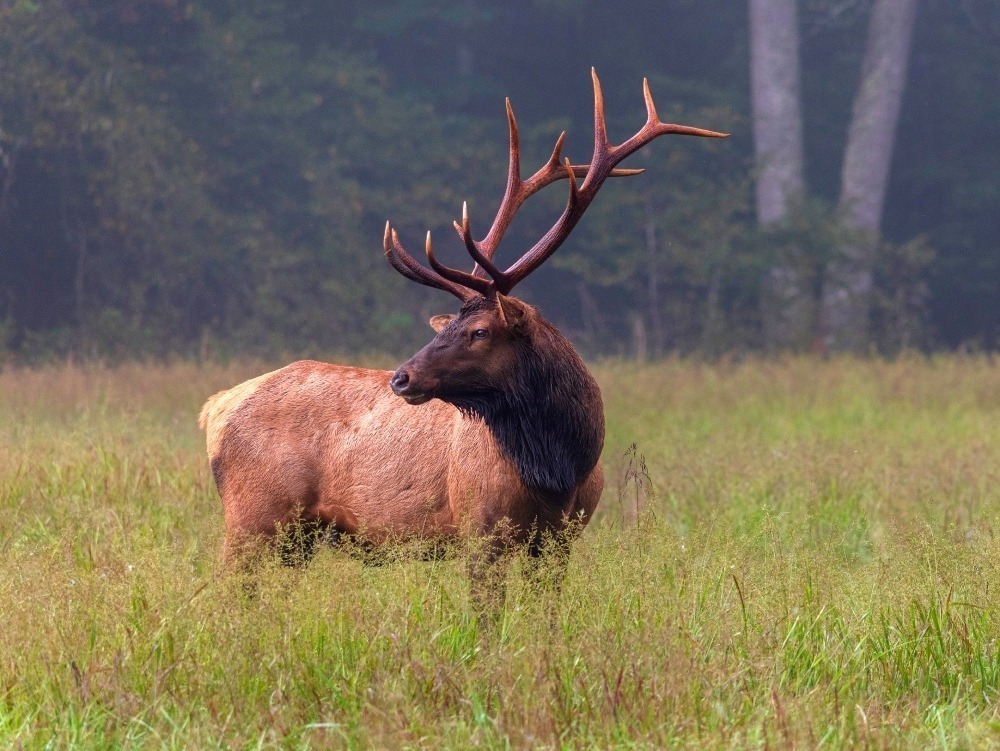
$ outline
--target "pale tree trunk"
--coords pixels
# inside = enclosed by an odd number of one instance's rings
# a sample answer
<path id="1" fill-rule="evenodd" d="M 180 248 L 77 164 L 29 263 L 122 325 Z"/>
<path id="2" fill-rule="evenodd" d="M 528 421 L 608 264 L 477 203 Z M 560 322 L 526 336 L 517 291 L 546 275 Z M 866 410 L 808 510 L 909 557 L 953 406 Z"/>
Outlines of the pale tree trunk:
<path id="1" fill-rule="evenodd" d="M 858 90 L 854 101 L 843 165 L 838 210 L 846 228 L 857 234 L 827 267 L 823 287 L 821 321 L 826 345 L 829 349 L 843 351 L 862 351 L 867 345 L 874 261 L 902 97 L 905 86 L 917 0 L 876 0 L 870 23 Z"/>
<path id="2" fill-rule="evenodd" d="M 755 188 L 757 220 L 762 228 L 775 228 L 785 223 L 792 206 L 803 197 L 805 189 L 803 145 L 799 73 L 798 27 L 796 0 L 749 0 L 751 92 L 755 157 L 757 173 Z M 779 261 L 770 271 L 765 281 L 762 299 L 764 334 L 768 346 L 780 348 L 801 346 L 808 339 L 813 305 L 802 275 L 785 249 Z"/>
<path id="3" fill-rule="evenodd" d="M 757 165 L 756 196 L 757 217 L 760 224 L 766 226 L 783 223 L 787 217 L 790 204 L 804 193 L 803 147 L 800 96 L 798 38 L 796 0 L 749 0 L 750 24 L 751 90 L 755 155 Z"/>

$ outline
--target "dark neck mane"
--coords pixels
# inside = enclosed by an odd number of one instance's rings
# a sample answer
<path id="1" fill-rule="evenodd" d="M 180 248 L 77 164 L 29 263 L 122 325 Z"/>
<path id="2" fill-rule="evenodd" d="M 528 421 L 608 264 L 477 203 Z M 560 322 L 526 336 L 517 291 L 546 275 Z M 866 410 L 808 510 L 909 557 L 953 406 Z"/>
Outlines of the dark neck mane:
<path id="1" fill-rule="evenodd" d="M 505 456 L 514 464 L 524 484 L 546 501 L 561 502 L 584 480 L 597 463 L 603 446 L 604 432 L 603 406 L 598 386 L 568 341 L 553 327 L 542 319 L 536 319 L 528 333 L 516 343 L 520 350 L 512 376 L 502 389 L 450 401 L 464 412 L 473 414 L 484 420 Z"/>

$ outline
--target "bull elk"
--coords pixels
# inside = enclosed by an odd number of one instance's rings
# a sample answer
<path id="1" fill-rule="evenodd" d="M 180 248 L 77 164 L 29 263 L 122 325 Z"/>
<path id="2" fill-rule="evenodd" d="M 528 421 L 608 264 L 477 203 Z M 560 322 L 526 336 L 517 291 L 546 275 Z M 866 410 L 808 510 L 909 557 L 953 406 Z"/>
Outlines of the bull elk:
<path id="1" fill-rule="evenodd" d="M 608 141 L 600 84 L 594 72 L 594 150 L 590 164 L 575 166 L 560 157 L 565 134 L 560 135 L 548 160 L 530 179 L 521 179 L 518 128 L 508 99 L 509 161 L 506 190 L 492 226 L 482 240 L 474 240 L 466 206 L 456 230 L 475 264 L 471 273 L 444 266 L 435 256 L 428 232 L 425 249 L 428 267 L 414 259 L 387 222 L 383 250 L 390 265 L 409 280 L 451 293 L 461 301 L 460 313 L 431 318 L 435 338 L 393 373 L 310 361 L 296 362 L 211 396 L 201 411 L 211 468 L 222 499 L 225 528 L 224 558 L 231 559 L 253 543 L 272 540 L 281 526 L 303 521 L 374 544 L 408 538 L 451 540 L 468 534 L 488 541 L 471 566 L 474 596 L 509 545 L 525 545 L 537 555 L 539 536 L 585 525 L 599 502 L 604 482 L 600 458 L 605 434 L 600 388 L 566 338 L 535 309 L 509 293 L 559 248 L 609 177 L 637 175 L 643 170 L 616 168 L 621 161 L 662 134 L 725 137 L 713 131 L 660 122 L 645 81 L 646 124 L 620 146 Z M 495 251 L 519 208 L 533 194 L 561 178 L 569 180 L 569 198 L 561 216 L 542 238 L 505 271 L 494 263 Z"/>

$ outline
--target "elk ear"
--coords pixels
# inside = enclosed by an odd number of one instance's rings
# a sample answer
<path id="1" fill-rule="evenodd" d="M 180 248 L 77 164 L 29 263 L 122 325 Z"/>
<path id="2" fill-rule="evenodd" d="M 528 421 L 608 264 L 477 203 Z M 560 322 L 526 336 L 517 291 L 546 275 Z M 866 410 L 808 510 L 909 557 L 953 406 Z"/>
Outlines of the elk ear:
<path id="1" fill-rule="evenodd" d="M 501 295 L 497 295 L 498 304 L 501 318 L 508 327 L 512 329 L 518 328 L 525 320 L 527 316 L 527 307 L 517 299 Z"/>
<path id="2" fill-rule="evenodd" d="M 458 316 L 454 314 L 439 314 L 441 315 L 436 315 L 429 319 L 429 324 L 435 332 L 439 332 Z"/>

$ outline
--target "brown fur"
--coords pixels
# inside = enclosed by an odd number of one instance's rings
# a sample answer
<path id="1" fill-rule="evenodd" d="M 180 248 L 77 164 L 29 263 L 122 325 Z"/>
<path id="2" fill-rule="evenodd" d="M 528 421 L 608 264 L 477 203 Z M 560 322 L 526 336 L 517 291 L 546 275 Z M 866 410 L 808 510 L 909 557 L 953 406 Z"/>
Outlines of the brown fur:
<path id="1" fill-rule="evenodd" d="M 198 420 L 207 433 L 209 457 L 222 499 L 226 531 L 225 556 L 230 559 L 250 542 L 272 539 L 279 525 L 310 520 L 373 543 L 406 538 L 454 539 L 461 534 L 490 534 L 503 519 L 512 524 L 516 542 L 525 542 L 530 529 L 561 529 L 571 517 L 585 524 L 598 502 L 604 483 L 599 462 L 557 510 L 541 504 L 522 483 L 513 464 L 503 454 L 485 422 L 437 399 L 419 406 L 409 406 L 389 390 L 390 373 L 302 360 L 214 395 L 206 403 Z"/>

